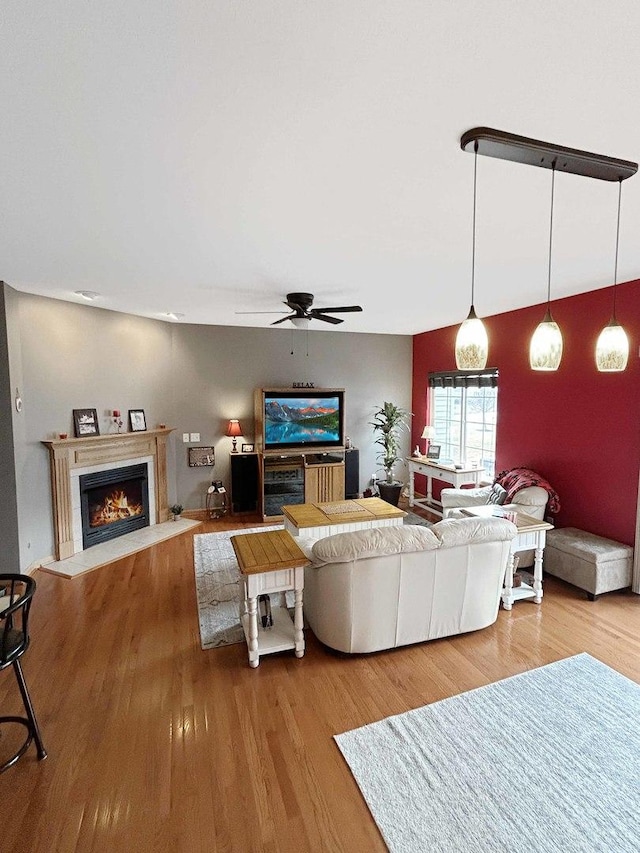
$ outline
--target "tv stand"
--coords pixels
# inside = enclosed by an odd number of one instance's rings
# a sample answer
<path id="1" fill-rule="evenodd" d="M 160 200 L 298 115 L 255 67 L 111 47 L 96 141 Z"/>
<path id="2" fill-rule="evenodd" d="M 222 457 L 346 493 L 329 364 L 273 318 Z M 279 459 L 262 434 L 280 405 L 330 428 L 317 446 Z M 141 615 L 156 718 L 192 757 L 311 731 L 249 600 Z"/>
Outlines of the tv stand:
<path id="1" fill-rule="evenodd" d="M 296 504 L 330 502 L 345 500 L 345 465 L 344 452 L 333 451 L 325 453 L 260 454 L 261 487 L 260 492 L 262 514 L 264 521 L 282 517 L 281 506 Z"/>

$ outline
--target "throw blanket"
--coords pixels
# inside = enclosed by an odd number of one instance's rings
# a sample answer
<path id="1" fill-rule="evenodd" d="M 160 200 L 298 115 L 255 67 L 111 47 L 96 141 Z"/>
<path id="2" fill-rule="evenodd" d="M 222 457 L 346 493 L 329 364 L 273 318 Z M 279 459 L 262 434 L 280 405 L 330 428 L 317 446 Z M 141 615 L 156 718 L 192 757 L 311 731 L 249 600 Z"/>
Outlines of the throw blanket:
<path id="1" fill-rule="evenodd" d="M 494 482 L 497 483 L 507 490 L 506 503 L 510 503 L 517 492 L 524 488 L 532 486 L 539 486 L 547 491 L 549 495 L 548 508 L 551 513 L 556 514 L 560 509 L 559 497 L 548 481 L 543 478 L 535 472 L 528 468 L 520 467 L 503 471 L 498 474 Z"/>

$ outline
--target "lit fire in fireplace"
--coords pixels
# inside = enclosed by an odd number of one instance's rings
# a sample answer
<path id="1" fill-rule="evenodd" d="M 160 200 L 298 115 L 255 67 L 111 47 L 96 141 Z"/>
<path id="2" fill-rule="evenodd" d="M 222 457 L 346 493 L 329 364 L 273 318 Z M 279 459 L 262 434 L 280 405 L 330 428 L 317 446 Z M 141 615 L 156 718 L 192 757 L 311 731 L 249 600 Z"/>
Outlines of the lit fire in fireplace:
<path id="1" fill-rule="evenodd" d="M 103 504 L 91 508 L 90 526 L 94 527 L 106 525 L 116 521 L 143 514 L 143 504 L 130 504 L 127 496 L 123 490 L 116 490 L 105 498 Z"/>

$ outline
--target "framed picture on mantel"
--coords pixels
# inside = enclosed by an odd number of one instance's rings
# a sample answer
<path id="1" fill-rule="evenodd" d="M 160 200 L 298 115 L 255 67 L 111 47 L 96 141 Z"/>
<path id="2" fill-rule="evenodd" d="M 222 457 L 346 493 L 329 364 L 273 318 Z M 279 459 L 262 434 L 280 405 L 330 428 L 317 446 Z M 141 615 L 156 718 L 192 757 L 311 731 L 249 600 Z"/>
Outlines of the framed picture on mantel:
<path id="1" fill-rule="evenodd" d="M 97 410 L 95 409 L 78 409 L 73 411 L 75 437 L 86 437 L 100 434 L 98 421 Z"/>
<path id="2" fill-rule="evenodd" d="M 129 410 L 128 415 L 129 413 L 130 428 L 132 432 L 142 431 L 146 431 L 146 419 L 144 410 Z"/>

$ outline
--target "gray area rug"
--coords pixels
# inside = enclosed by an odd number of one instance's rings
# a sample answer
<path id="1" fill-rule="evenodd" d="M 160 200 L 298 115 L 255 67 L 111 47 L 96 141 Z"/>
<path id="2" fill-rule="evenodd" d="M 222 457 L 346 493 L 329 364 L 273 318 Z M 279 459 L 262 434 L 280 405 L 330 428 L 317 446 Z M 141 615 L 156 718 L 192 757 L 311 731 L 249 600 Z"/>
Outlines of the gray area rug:
<path id="1" fill-rule="evenodd" d="M 404 524 L 416 525 L 430 527 L 432 526 L 432 523 L 412 511 L 408 510 L 406 515 L 403 520 Z"/>
<path id="2" fill-rule="evenodd" d="M 391 853 L 498 853 L 615 853 L 636 853 L 640 848 L 640 686 L 586 654 L 582 654 L 334 737 L 357 782 Z"/>

